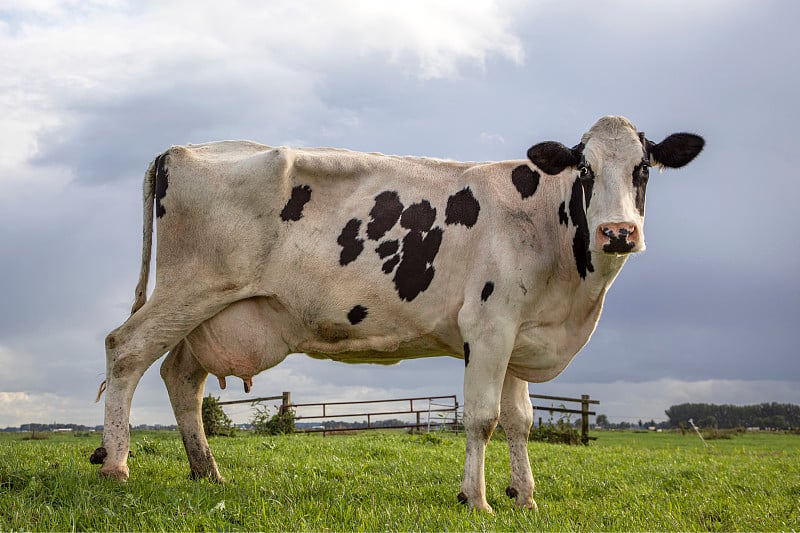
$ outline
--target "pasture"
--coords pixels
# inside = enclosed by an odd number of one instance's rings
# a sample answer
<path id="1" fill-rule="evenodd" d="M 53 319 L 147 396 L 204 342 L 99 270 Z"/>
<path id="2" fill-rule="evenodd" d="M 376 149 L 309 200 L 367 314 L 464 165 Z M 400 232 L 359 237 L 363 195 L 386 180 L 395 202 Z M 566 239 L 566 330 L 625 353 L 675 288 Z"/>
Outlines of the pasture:
<path id="1" fill-rule="evenodd" d="M 457 502 L 464 457 L 464 436 L 434 434 L 428 438 L 394 432 L 330 435 L 251 436 L 241 433 L 235 438 L 211 438 L 211 445 L 227 483 L 190 482 L 185 454 L 177 432 L 132 432 L 131 479 L 125 485 L 102 479 L 87 458 L 99 444 L 100 436 L 51 435 L 47 440 L 23 441 L 20 434 L 0 434 L 0 530 L 313 530 L 317 531 L 438 530 L 588 530 L 745 531 L 800 530 L 800 436 L 787 434 L 748 434 L 711 442 L 707 449 L 696 436 L 665 433 L 602 432 L 589 447 L 529 443 L 529 451 L 536 480 L 538 514 L 515 509 L 503 492 L 508 483 L 508 456 L 505 442 L 494 438 L 487 449 L 487 497 L 496 514 L 489 515 L 471 512 Z"/>

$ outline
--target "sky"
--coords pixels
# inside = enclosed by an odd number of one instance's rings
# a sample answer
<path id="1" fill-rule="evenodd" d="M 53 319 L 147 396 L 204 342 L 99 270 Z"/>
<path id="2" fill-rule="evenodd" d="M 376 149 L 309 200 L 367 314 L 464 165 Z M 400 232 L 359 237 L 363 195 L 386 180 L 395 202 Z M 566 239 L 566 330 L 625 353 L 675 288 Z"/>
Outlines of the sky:
<path id="1" fill-rule="evenodd" d="M 790 0 L 707 0 L 558 2 L 554 1 L 253 1 L 220 2 L 91 0 L 0 0 L 0 419 L 0 427 L 36 422 L 102 424 L 103 406 L 93 402 L 105 371 L 104 336 L 127 318 L 137 282 L 141 250 L 141 181 L 149 162 L 169 145 L 246 138 L 270 145 L 324 146 L 465 160 L 521 159 L 537 141 L 556 140 L 572 146 L 601 115 L 624 114 L 656 143 L 673 132 L 694 132 L 707 139 L 704 152 L 686 168 L 650 174 L 646 225 L 647 251 L 630 259 L 610 291 L 594 337 L 559 378 L 529 387 L 533 393 L 570 396 L 591 395 L 611 421 L 665 419 L 664 410 L 677 403 L 800 403 L 800 360 L 797 343 L 800 258 L 795 210 L 786 204 L 796 195 L 795 127 L 800 120 L 800 42 L 794 22 L 800 18 L 800 3 Z M 406 361 L 395 366 L 347 365 L 292 355 L 284 363 L 255 377 L 252 396 L 271 396 L 289 389 L 295 402 L 375 399 L 462 393 L 463 361 L 447 358 Z M 133 399 L 132 424 L 175 423 L 156 362 L 145 374 Z M 205 391 L 226 400 L 246 398 L 238 381 L 222 391 L 212 378 Z M 232 414 L 242 422 L 249 416 L 246 408 Z"/>

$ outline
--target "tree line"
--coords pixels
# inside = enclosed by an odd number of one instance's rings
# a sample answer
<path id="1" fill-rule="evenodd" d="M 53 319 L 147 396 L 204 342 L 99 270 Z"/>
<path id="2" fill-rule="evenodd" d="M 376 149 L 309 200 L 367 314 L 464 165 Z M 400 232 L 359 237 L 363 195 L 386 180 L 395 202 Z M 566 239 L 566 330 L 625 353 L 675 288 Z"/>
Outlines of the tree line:
<path id="1" fill-rule="evenodd" d="M 672 406 L 665 411 L 670 427 L 687 427 L 691 418 L 697 427 L 725 429 L 740 427 L 751 427 L 785 429 L 796 428 L 800 427 L 800 405 L 773 403 L 740 406 L 734 405 L 720 405 L 700 403 L 686 403 Z"/>

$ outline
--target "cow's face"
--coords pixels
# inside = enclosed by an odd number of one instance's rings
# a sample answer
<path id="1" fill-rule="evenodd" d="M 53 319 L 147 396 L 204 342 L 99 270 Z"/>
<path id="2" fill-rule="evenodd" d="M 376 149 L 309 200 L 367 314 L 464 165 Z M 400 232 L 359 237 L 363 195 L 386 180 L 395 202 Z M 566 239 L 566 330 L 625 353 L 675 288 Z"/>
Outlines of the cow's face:
<path id="1" fill-rule="evenodd" d="M 576 180 L 573 191 L 578 190 L 578 183 L 583 192 L 587 224 L 589 251 L 611 254 L 626 254 L 644 251 L 645 247 L 643 228 L 645 208 L 645 195 L 650 166 L 678 168 L 687 164 L 697 156 L 704 146 L 704 140 L 696 135 L 684 133 L 672 134 L 659 144 L 649 141 L 624 117 L 604 117 L 597 122 L 575 147 L 569 148 L 560 143 L 548 142 L 535 145 L 527 152 L 531 161 L 547 174 L 557 174 L 569 168 L 575 172 Z"/>

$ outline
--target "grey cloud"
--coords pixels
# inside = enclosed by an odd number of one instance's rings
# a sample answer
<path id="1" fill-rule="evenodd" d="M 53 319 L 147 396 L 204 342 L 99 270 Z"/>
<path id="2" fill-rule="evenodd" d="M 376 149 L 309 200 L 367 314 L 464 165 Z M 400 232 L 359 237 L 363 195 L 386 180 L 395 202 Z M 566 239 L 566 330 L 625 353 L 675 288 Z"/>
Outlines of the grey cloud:
<path id="1" fill-rule="evenodd" d="M 513 25 L 526 50 L 523 66 L 499 56 L 459 66 L 459 77 L 423 80 L 408 74 L 407 64 L 389 63 L 381 53 L 341 59 L 327 66 L 323 58 L 298 58 L 298 70 L 253 68 L 250 73 L 192 59 L 157 68 L 134 87 L 53 96 L 54 105 L 65 118 L 61 125 L 42 132 L 33 162 L 41 172 L 54 167 L 69 169 L 75 181 L 57 192 L 17 196 L 10 190 L 0 201 L 0 292 L 0 346 L 28 357 L 23 369 L 0 375 L 0 390 L 55 391 L 78 402 L 92 400 L 104 368 L 103 335 L 126 319 L 138 271 L 141 231 L 140 179 L 152 156 L 170 145 L 227 138 L 247 138 L 273 145 L 297 138 L 307 144 L 474 160 L 523 158 L 528 147 L 542 139 L 573 143 L 601 114 L 626 114 L 656 142 L 672 132 L 688 130 L 704 135 L 708 143 L 702 155 L 685 169 L 651 174 L 647 207 L 647 252 L 630 260 L 609 294 L 602 319 L 591 342 L 553 384 L 535 385 L 536 389 L 661 380 L 799 380 L 794 335 L 800 261 L 791 202 L 795 184 L 794 135 L 800 112 L 794 103 L 800 84 L 792 68 L 800 45 L 791 36 L 800 5 L 783 1 L 754 6 L 722 4 L 717 14 L 696 3 L 657 6 L 628 1 L 624 17 L 606 15 L 604 6 L 560 4 L 519 17 Z M 281 366 L 255 378 L 255 390 L 272 395 L 279 386 L 308 395 L 326 385 L 460 393 L 464 362 L 449 358 L 409 361 L 389 367 L 343 365 L 293 355 Z M 133 401 L 140 417 L 159 414 L 169 423 L 169 404 L 155 364 L 147 373 Z M 88 416 L 100 422 L 103 409 L 87 407 Z M 502 137 L 505 143 L 485 143 L 485 132 Z M 206 392 L 221 393 L 212 381 Z"/>

